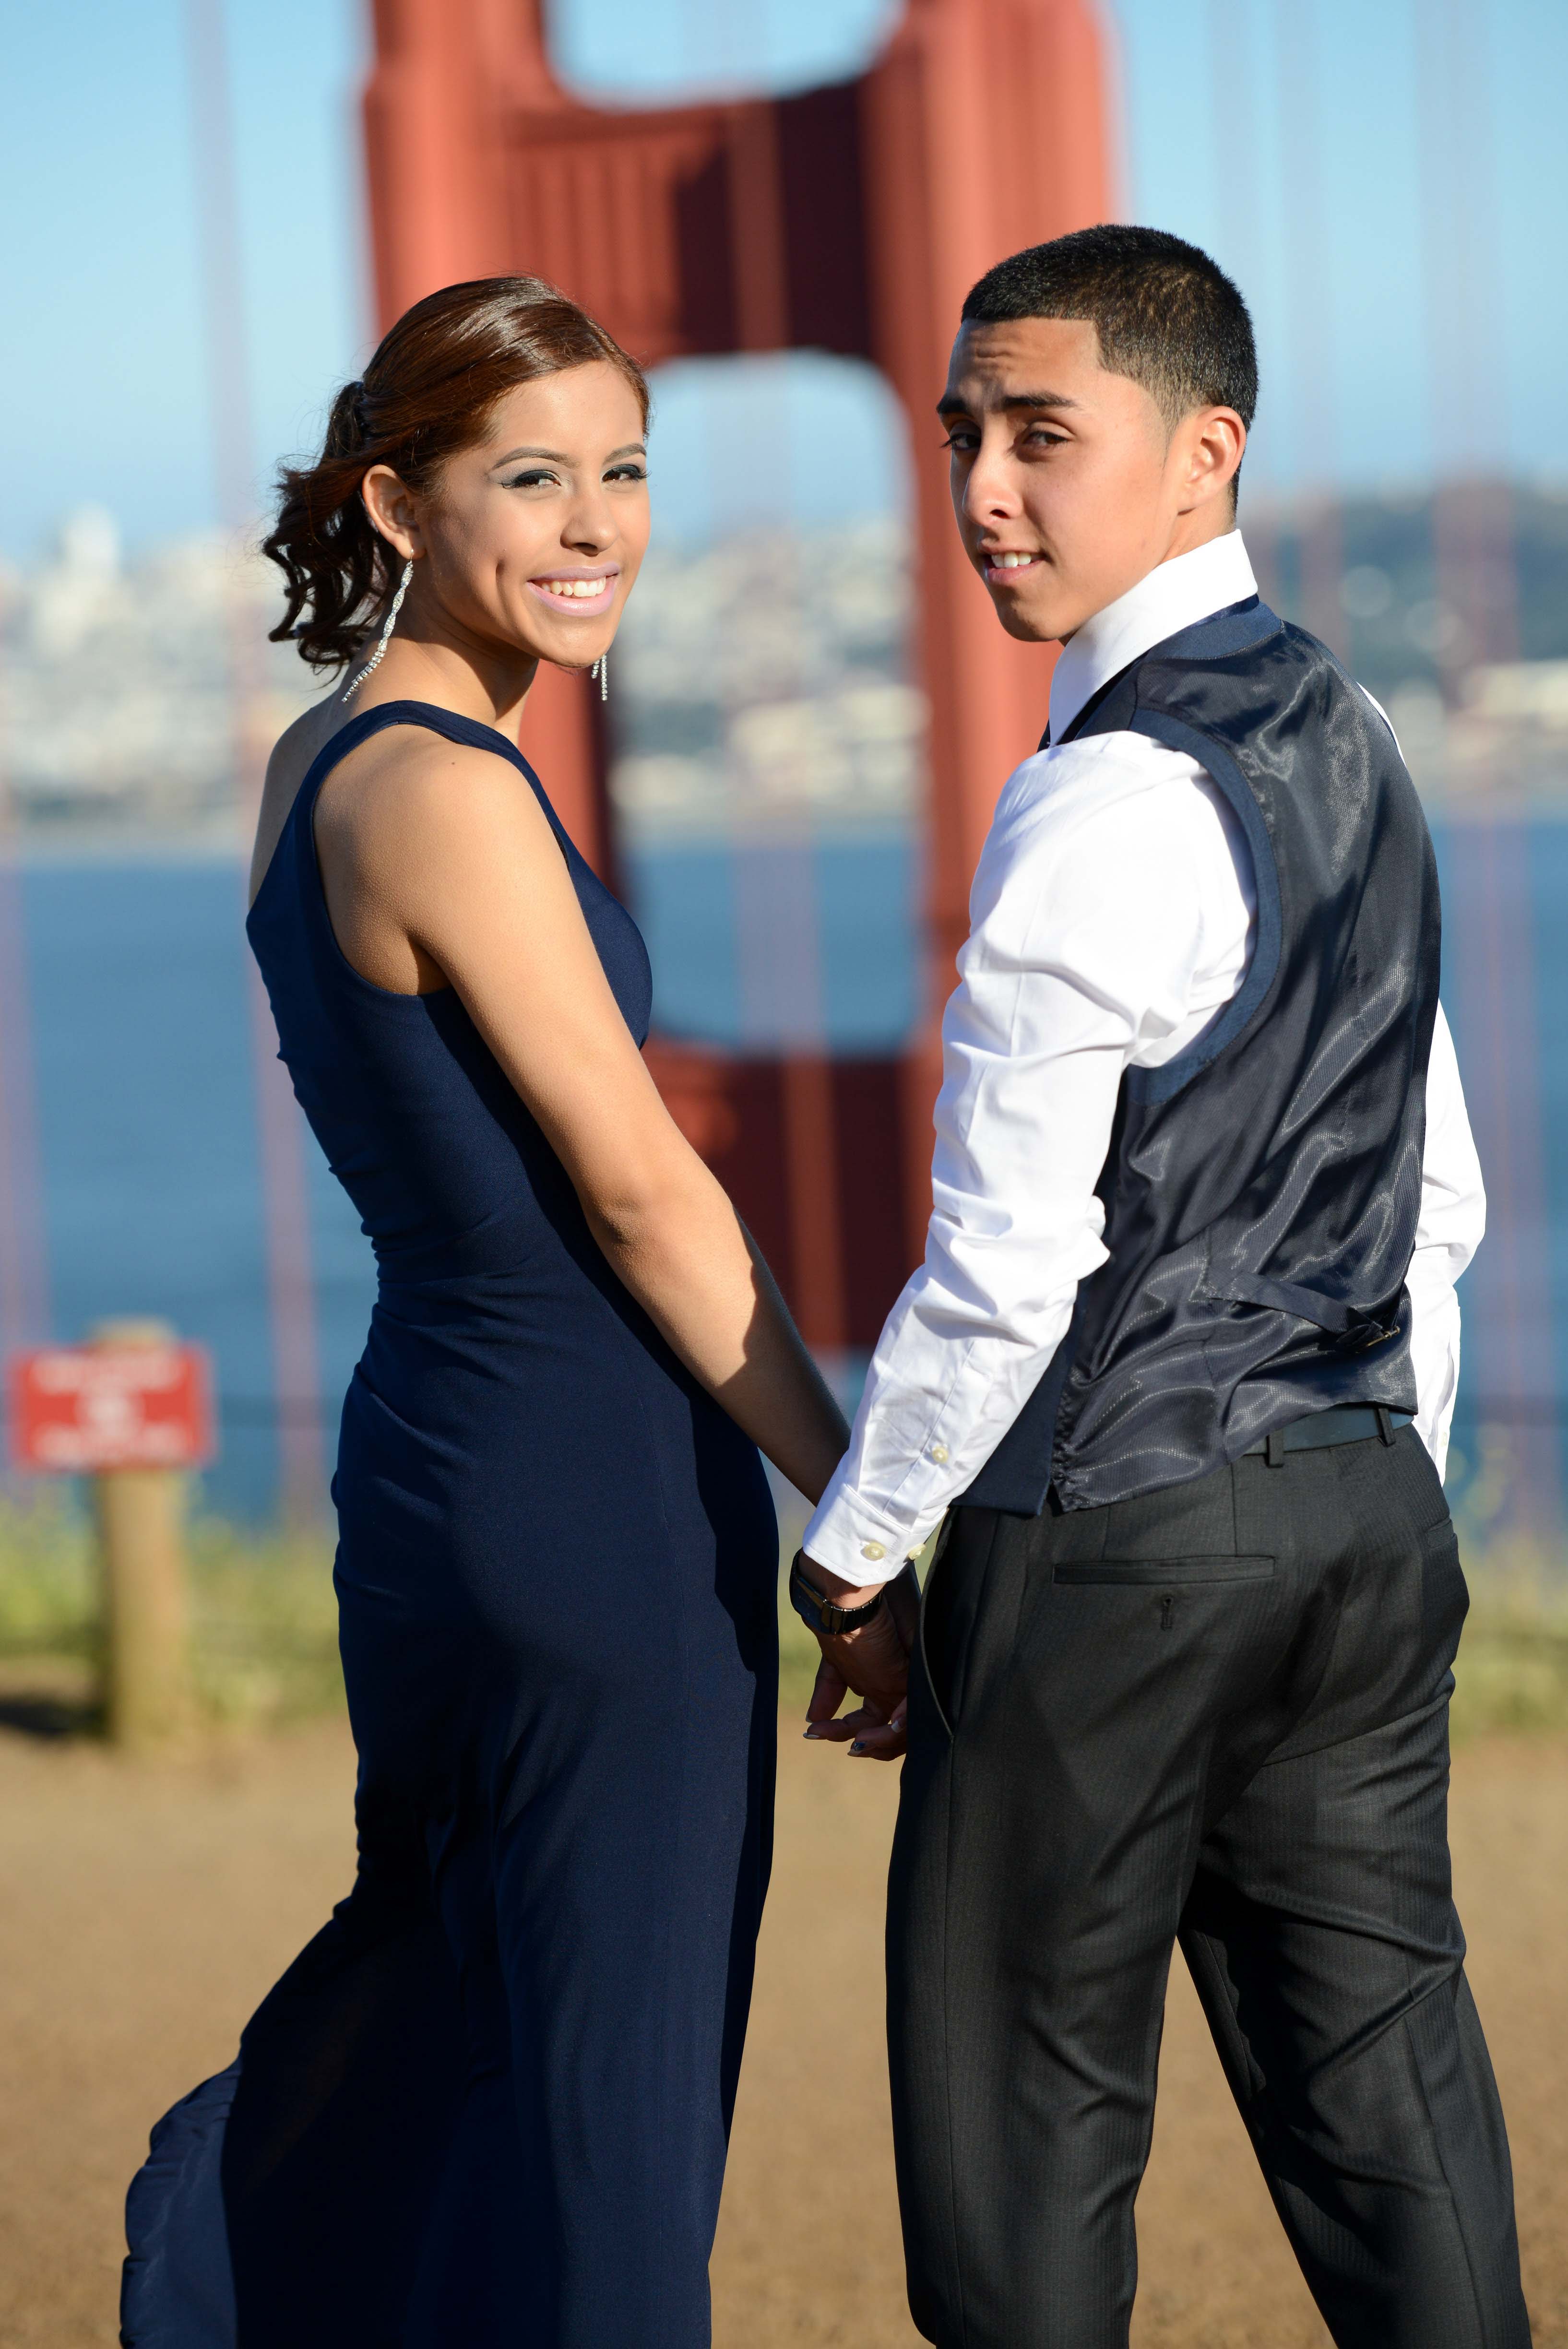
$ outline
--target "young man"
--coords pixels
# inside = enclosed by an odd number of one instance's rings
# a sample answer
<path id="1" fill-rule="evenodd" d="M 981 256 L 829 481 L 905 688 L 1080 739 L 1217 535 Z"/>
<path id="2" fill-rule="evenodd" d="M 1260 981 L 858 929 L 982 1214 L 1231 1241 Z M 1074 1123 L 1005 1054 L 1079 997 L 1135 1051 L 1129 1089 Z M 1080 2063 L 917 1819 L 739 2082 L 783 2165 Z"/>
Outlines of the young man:
<path id="1" fill-rule="evenodd" d="M 1364 2349 L 1520 2349 L 1526 2342 L 1503 2121 L 1463 1966 L 1446 1841 L 1447 1710 L 1465 1591 L 1440 1477 L 1459 1361 L 1455 1282 L 1480 1237 L 1482 1190 L 1438 991 L 1439 917 L 1433 857 L 1417 801 L 1384 716 L 1321 646 L 1262 605 L 1234 519 L 1235 484 L 1255 399 L 1255 349 L 1241 296 L 1202 253 L 1151 230 L 1103 226 L 1012 257 L 971 292 L 943 398 L 960 533 L 1011 635 L 1064 645 L 1051 683 L 1048 743 L 1008 781 L 980 864 L 945 1042 L 928 1255 L 883 1331 L 847 1456 L 809 1527 L 792 1588 L 826 1650 L 809 1733 L 900 1751 L 909 1585 L 883 1582 L 950 1511 L 914 1655 L 888 1937 L 894 2117 L 913 2313 L 941 2349 L 1123 2349 L 1135 2287 L 1134 2199 L 1147 2158 L 1168 1963 L 1179 1938 L 1282 2220 L 1334 2341 Z M 833 1722 L 846 1683 L 866 1702 Z"/>

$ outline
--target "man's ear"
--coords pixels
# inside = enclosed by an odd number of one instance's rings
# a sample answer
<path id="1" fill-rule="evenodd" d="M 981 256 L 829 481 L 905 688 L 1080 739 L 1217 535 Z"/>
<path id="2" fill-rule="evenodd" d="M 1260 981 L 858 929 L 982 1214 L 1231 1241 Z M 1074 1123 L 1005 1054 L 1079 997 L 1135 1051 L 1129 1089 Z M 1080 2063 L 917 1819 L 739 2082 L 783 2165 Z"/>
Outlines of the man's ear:
<path id="1" fill-rule="evenodd" d="M 1187 491 L 1192 506 L 1201 505 L 1228 492 L 1240 468 L 1247 440 L 1247 428 L 1235 409 L 1218 406 L 1199 410 L 1187 421 Z"/>

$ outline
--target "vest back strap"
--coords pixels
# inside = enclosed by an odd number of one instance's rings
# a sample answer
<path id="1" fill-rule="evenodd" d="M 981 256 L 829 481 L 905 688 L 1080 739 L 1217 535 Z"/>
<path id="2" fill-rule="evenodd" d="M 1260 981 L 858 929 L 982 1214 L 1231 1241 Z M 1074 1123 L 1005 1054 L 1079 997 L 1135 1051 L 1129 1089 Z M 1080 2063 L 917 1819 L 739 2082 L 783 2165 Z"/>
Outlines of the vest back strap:
<path id="1" fill-rule="evenodd" d="M 1267 1456 L 1271 1465 L 1278 1465 L 1286 1453 L 1325 1447 L 1379 1437 L 1386 1443 L 1391 1442 L 1393 1430 L 1411 1423 L 1414 1413 L 1371 1405 L 1334 1406 L 1292 1422 L 1248 1447 L 1242 1457 Z"/>

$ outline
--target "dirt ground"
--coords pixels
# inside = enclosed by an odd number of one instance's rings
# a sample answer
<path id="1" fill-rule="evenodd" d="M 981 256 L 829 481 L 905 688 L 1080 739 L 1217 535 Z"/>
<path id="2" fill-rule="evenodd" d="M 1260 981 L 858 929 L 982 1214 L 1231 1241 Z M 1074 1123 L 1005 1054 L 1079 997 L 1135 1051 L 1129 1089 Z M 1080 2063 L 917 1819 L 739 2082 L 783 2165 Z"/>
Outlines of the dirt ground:
<path id="1" fill-rule="evenodd" d="M 88 1744 L 0 1732 L 0 2349 L 106 2349 L 113 2342 L 121 2197 L 153 2117 L 196 2079 L 229 2061 L 239 2023 L 348 1882 L 352 1756 L 342 1727 L 324 1725 L 156 1766 L 126 1764 Z M 897 1785 L 892 1773 L 802 1744 L 790 1722 L 784 1741 L 777 1863 L 713 2279 L 719 2349 L 784 2349 L 784 2344 L 910 2349 L 917 2340 L 904 2310 L 879 2032 L 879 1895 Z M 1490 2034 L 1512 2132 L 1526 2276 L 1539 2349 L 1568 2349 L 1568 1742 L 1491 1740 L 1461 1751 L 1454 1775 L 1454 1837 L 1459 1896 L 1471 1938 L 1471 1976 Z M 1143 2268 L 1136 2349 L 1317 2349 L 1328 2340 L 1288 2259 L 1179 1962 L 1173 1983 L 1153 2160 L 1138 2210 Z M 814 1984 L 834 1985 L 829 2031 Z"/>

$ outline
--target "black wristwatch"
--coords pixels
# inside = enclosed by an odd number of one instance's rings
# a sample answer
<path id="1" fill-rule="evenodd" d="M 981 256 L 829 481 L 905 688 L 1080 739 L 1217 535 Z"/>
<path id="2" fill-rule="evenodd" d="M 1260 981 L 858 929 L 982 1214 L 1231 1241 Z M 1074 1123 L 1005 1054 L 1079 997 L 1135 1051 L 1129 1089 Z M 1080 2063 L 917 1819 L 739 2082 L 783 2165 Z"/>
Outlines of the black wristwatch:
<path id="1" fill-rule="evenodd" d="M 834 1603 L 806 1578 L 803 1570 L 804 1553 L 797 1550 L 791 1567 L 788 1588 L 791 1603 L 810 1630 L 822 1636 L 833 1636 L 855 1629 L 870 1619 L 884 1604 L 885 1591 L 880 1589 L 871 1600 L 857 1608 L 845 1609 Z"/>

